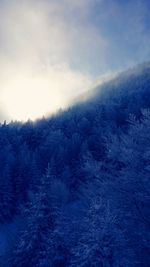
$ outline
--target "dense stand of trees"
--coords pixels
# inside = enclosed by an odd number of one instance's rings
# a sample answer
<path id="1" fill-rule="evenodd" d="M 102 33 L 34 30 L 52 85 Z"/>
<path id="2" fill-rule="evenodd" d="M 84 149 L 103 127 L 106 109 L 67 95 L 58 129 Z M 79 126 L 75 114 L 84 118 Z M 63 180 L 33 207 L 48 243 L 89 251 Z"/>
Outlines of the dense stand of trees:
<path id="1" fill-rule="evenodd" d="M 18 122 L 4 123 L 0 125 L 0 223 L 5 224 L 21 217 L 22 226 L 11 247 L 7 260 L 4 265 L 10 267 L 66 267 L 133 267 L 148 267 L 150 260 L 150 181 L 149 177 L 150 171 L 150 68 L 148 63 L 143 67 L 123 74 L 115 80 L 95 89 L 96 96 L 85 103 L 79 104 L 49 119 L 44 118 L 34 123 L 30 121 L 23 124 Z"/>

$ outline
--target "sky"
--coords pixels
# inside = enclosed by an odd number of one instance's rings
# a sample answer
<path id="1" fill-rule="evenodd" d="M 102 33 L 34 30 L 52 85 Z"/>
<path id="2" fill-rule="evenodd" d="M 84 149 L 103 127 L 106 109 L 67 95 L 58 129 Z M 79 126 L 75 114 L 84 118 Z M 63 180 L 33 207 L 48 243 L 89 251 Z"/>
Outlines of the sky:
<path id="1" fill-rule="evenodd" d="M 149 17 L 150 4 L 150 0 L 0 0 L 0 121 L 21 120 L 34 119 L 51 114 L 60 108 L 64 108 L 78 95 L 93 87 L 97 79 L 100 83 L 104 76 L 109 77 L 114 73 L 150 59 L 150 15 Z"/>

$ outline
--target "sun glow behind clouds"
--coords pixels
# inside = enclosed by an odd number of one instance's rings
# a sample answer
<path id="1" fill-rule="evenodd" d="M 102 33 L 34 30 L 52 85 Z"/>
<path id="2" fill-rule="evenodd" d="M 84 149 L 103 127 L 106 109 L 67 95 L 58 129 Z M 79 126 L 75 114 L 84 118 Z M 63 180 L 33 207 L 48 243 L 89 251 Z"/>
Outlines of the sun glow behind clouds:
<path id="1" fill-rule="evenodd" d="M 5 108 L 9 118 L 24 121 L 30 119 L 34 120 L 43 116 L 44 115 L 49 115 L 55 112 L 61 108 L 65 108 L 68 104 L 78 93 L 82 91 L 82 88 L 88 87 L 91 85 L 92 81 L 86 77 L 81 75 L 82 74 L 72 72 L 64 68 L 63 70 L 59 68 L 54 68 L 48 71 L 40 72 L 33 75 L 26 74 L 22 74 L 10 78 L 8 82 L 5 81 L 3 85 L 3 90 L 0 91 L 0 95 L 1 101 L 5 104 Z"/>
<path id="2" fill-rule="evenodd" d="M 60 103 L 63 104 L 62 101 L 62 97 L 60 101 L 60 97 L 57 93 L 57 96 L 51 92 L 48 87 L 48 82 L 43 79 L 35 78 L 37 79 L 21 78 L 16 80 L 15 80 L 6 86 L 4 92 L 3 90 L 2 98 L 5 104 L 5 108 L 6 108 L 8 113 L 11 118 L 15 118 L 18 120 L 22 120 L 33 119 L 33 120 L 41 116 L 42 113 L 44 115 L 55 110 L 59 107 Z"/>

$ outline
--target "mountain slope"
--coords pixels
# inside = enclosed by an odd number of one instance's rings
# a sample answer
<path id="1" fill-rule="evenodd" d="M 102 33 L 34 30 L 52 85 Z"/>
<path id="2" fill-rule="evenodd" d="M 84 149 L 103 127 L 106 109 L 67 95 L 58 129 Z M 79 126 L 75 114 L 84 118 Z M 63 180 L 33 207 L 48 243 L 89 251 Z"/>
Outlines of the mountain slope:
<path id="1" fill-rule="evenodd" d="M 115 111 L 123 112 L 125 116 L 122 121 L 131 113 L 136 113 L 138 116 L 140 108 L 149 108 L 150 104 L 149 96 L 150 76 L 150 62 L 146 62 L 126 71 L 119 73 L 116 77 L 109 81 L 91 90 L 86 94 L 86 93 L 79 98 L 78 97 L 78 102 L 84 102 L 86 99 L 85 105 L 90 104 L 95 104 L 104 105 L 107 112 L 111 107 Z"/>
<path id="2" fill-rule="evenodd" d="M 0 128 L 0 148 L 2 152 L 0 156 L 0 220 L 1 224 L 9 223 L 19 217 L 22 224 L 15 242 L 10 244 L 8 260 L 2 264 L 9 267 L 40 266 L 71 266 L 86 267 L 94 266 L 111 267 L 132 266 L 147 267 L 150 261 L 150 241 L 149 230 L 150 226 L 149 207 L 150 186 L 149 177 L 150 163 L 149 165 L 150 145 L 149 131 L 150 127 L 150 64 L 147 63 L 121 74 L 111 81 L 107 82 L 99 87 L 95 88 L 93 96 L 85 102 L 79 103 L 55 116 L 35 122 L 2 124 Z"/>

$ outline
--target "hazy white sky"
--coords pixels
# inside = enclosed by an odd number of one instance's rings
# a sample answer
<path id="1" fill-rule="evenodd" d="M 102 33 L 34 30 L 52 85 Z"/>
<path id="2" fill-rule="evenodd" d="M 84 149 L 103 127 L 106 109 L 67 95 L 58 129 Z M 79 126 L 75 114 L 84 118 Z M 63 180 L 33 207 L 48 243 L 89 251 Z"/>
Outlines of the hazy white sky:
<path id="1" fill-rule="evenodd" d="M 92 86 L 93 81 L 102 74 L 109 72 L 115 71 L 141 61 L 148 59 L 150 50 L 148 43 L 150 41 L 149 24 L 149 17 L 147 11 L 148 1 L 136 0 L 126 1 L 110 0 L 5 0 L 1 0 L 0 7 L 0 113 L 1 119 L 14 119 L 25 120 L 29 118 L 33 119 L 52 112 L 60 107 L 64 107 L 74 97 Z"/>

